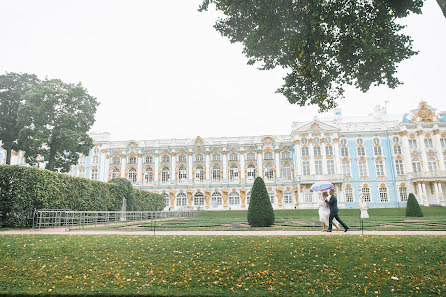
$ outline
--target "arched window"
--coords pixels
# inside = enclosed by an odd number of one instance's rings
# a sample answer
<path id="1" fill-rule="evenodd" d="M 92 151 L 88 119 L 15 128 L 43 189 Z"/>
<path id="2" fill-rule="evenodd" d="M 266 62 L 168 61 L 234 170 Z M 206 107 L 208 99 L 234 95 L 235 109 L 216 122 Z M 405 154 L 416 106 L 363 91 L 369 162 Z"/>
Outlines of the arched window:
<path id="1" fill-rule="evenodd" d="M 356 142 L 357 142 L 358 145 L 363 145 L 363 139 L 362 138 L 358 138 Z"/>
<path id="2" fill-rule="evenodd" d="M 181 165 L 178 169 L 178 179 L 180 183 L 182 183 L 186 181 L 187 179 L 187 170 L 185 166 Z"/>
<path id="3" fill-rule="evenodd" d="M 176 206 L 179 207 L 186 207 L 187 205 L 187 197 L 185 193 L 178 193 L 176 199 Z"/>
<path id="4" fill-rule="evenodd" d="M 98 180 L 98 170 L 97 168 L 93 168 L 91 172 L 91 179 L 94 180 Z"/>
<path id="5" fill-rule="evenodd" d="M 95 147 L 93 151 L 96 155 L 97 154 L 99 153 L 99 148 L 97 147 Z"/>
<path id="6" fill-rule="evenodd" d="M 404 170 L 403 161 L 401 160 L 395 160 L 396 174 L 399 175 L 404 175 Z"/>
<path id="7" fill-rule="evenodd" d="M 247 153 L 247 160 L 250 161 L 255 160 L 256 158 L 256 154 L 252 152 L 248 152 L 250 153 Z"/>
<path id="8" fill-rule="evenodd" d="M 204 178 L 204 170 L 202 166 L 200 165 L 195 168 L 195 182 L 202 182 Z"/>
<path id="9" fill-rule="evenodd" d="M 239 180 L 239 171 L 237 166 L 235 165 L 231 165 L 230 170 L 230 181 L 233 182 L 238 182 Z"/>
<path id="10" fill-rule="evenodd" d="M 271 160 L 273 159 L 273 155 L 272 152 L 265 152 L 264 155 L 264 160 Z"/>
<path id="11" fill-rule="evenodd" d="M 362 198 L 364 202 L 369 202 L 371 201 L 370 188 L 368 187 L 363 187 L 362 189 L 361 187 Z"/>
<path id="12" fill-rule="evenodd" d="M 203 162 L 203 154 L 195 154 L 195 161 L 198 162 Z"/>
<path id="13" fill-rule="evenodd" d="M 293 202 L 293 192 L 291 191 L 284 191 L 284 204 L 292 204 Z"/>
<path id="14" fill-rule="evenodd" d="M 349 161 L 342 161 L 342 171 L 343 175 L 348 177 L 351 176 L 351 166 Z"/>
<path id="15" fill-rule="evenodd" d="M 265 170 L 264 175 L 265 175 L 264 177 L 266 181 L 274 181 L 274 168 L 272 164 L 271 163 L 267 163 L 265 166 Z"/>
<path id="16" fill-rule="evenodd" d="M 287 160 L 291 159 L 291 153 L 289 151 L 286 151 L 282 152 L 282 158 L 283 160 Z"/>
<path id="17" fill-rule="evenodd" d="M 169 195 L 170 194 L 166 193 L 161 194 L 164 196 L 165 202 L 165 206 L 166 208 L 170 207 L 170 202 Z"/>
<path id="18" fill-rule="evenodd" d="M 421 170 L 421 163 L 419 159 L 418 158 L 414 158 L 412 159 L 412 163 L 413 171 L 416 172 L 420 172 Z"/>
<path id="19" fill-rule="evenodd" d="M 212 180 L 215 182 L 220 182 L 221 178 L 221 167 L 218 165 L 214 165 L 212 169 Z"/>
<path id="20" fill-rule="evenodd" d="M 145 163 L 153 163 L 153 157 L 151 156 L 146 156 L 145 159 Z"/>
<path id="21" fill-rule="evenodd" d="M 328 135 L 326 138 L 325 136 L 325 142 L 326 144 L 330 144 L 331 143 L 331 139 Z"/>
<path id="22" fill-rule="evenodd" d="M 135 183 L 137 178 L 136 169 L 134 168 L 130 168 L 128 171 L 128 179 L 130 182 Z"/>
<path id="23" fill-rule="evenodd" d="M 249 182 L 253 182 L 256 176 L 256 167 L 253 165 L 251 164 L 247 166 L 247 181 Z"/>
<path id="24" fill-rule="evenodd" d="M 182 154 L 178 155 L 178 161 L 179 163 L 183 163 L 187 162 L 187 158 L 185 154 Z"/>
<path id="25" fill-rule="evenodd" d="M 346 146 L 347 142 L 348 141 L 344 138 L 341 138 L 340 141 L 340 145 L 342 146 Z"/>
<path id="26" fill-rule="evenodd" d="M 162 168 L 161 177 L 161 182 L 164 183 L 168 183 L 170 179 L 170 171 L 169 167 L 164 167 Z"/>
<path id="27" fill-rule="evenodd" d="M 229 160 L 232 161 L 237 161 L 238 159 L 238 155 L 236 153 L 233 153 L 229 154 Z"/>
<path id="28" fill-rule="evenodd" d="M 221 206 L 222 206 L 222 197 L 221 193 L 217 192 L 213 192 L 211 196 L 211 207 L 215 208 Z"/>
<path id="29" fill-rule="evenodd" d="M 231 192 L 229 195 L 229 205 L 240 205 L 240 197 L 238 193 L 236 192 Z"/>
<path id="30" fill-rule="evenodd" d="M 153 171 L 151 167 L 147 167 L 145 170 L 144 179 L 146 183 L 152 183 L 153 181 Z"/>
<path id="31" fill-rule="evenodd" d="M 120 169 L 116 168 L 115 167 L 112 171 L 112 175 L 111 177 L 112 179 L 116 178 L 120 178 L 121 174 L 120 173 Z"/>
<path id="32" fill-rule="evenodd" d="M 428 160 L 428 168 L 430 172 L 433 172 L 437 171 L 437 164 L 435 158 L 431 157 Z"/>
<path id="33" fill-rule="evenodd" d="M 168 155 L 162 155 L 162 161 L 163 163 L 167 163 L 170 162 L 170 156 Z"/>
<path id="34" fill-rule="evenodd" d="M 345 188 L 345 199 L 347 203 L 351 203 L 354 202 L 353 192 L 353 188 L 349 187 L 350 188 Z"/>
<path id="35" fill-rule="evenodd" d="M 373 144 L 375 145 L 379 145 L 380 143 L 380 139 L 378 137 L 374 137 L 376 138 L 373 138 Z"/>
<path id="36" fill-rule="evenodd" d="M 137 160 L 136 157 L 129 157 L 128 161 L 130 165 L 131 164 L 136 164 Z"/>
<path id="37" fill-rule="evenodd" d="M 200 207 L 204 206 L 205 202 L 205 198 L 203 194 L 204 193 L 198 192 L 194 195 L 194 206 Z"/>
<path id="38" fill-rule="evenodd" d="M 301 143 L 304 145 L 308 143 L 307 137 L 306 139 L 305 137 L 301 139 Z"/>
<path id="39" fill-rule="evenodd" d="M 392 139 L 393 143 L 396 143 L 394 144 L 399 143 L 400 140 L 398 136 L 394 136 Z"/>
<path id="40" fill-rule="evenodd" d="M 380 201 L 381 202 L 388 202 L 388 194 L 387 187 L 382 187 L 380 186 L 378 190 Z"/>
<path id="41" fill-rule="evenodd" d="M 291 164 L 287 162 L 288 163 L 284 163 L 282 167 L 282 179 L 285 181 L 291 181 L 292 179 L 292 175 Z"/>
<path id="42" fill-rule="evenodd" d="M 365 161 L 359 161 L 358 164 L 359 172 L 359 176 L 362 177 L 367 177 L 368 175 L 367 165 Z"/>
<path id="43" fill-rule="evenodd" d="M 113 157 L 112 160 L 112 164 L 120 164 L 121 162 L 121 158 L 119 157 Z"/>
<path id="44" fill-rule="evenodd" d="M 320 139 L 318 137 L 314 137 L 316 138 L 313 138 L 313 143 L 315 144 L 319 144 L 320 143 Z"/>

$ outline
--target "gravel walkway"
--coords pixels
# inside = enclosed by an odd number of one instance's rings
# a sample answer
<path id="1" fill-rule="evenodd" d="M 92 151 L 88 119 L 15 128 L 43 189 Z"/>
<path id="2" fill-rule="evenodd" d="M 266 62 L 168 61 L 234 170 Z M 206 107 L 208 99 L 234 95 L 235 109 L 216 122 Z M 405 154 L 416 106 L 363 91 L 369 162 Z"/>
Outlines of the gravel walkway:
<path id="1" fill-rule="evenodd" d="M 240 236 L 294 236 L 317 235 L 331 236 L 350 235 L 361 235 L 362 231 L 350 231 L 346 232 L 340 231 L 335 231 L 331 233 L 316 231 L 286 231 L 282 230 L 272 231 L 156 231 L 155 233 L 152 231 L 140 231 L 92 230 L 75 230 L 67 231 L 63 228 L 58 229 L 24 230 L 14 230 L 0 231 L 0 235 L 21 234 L 28 234 L 32 235 L 41 234 L 72 235 L 172 235 L 193 235 L 208 236 L 212 235 L 223 236 L 233 235 Z M 370 231 L 364 230 L 363 235 L 437 235 L 446 236 L 446 231 Z"/>

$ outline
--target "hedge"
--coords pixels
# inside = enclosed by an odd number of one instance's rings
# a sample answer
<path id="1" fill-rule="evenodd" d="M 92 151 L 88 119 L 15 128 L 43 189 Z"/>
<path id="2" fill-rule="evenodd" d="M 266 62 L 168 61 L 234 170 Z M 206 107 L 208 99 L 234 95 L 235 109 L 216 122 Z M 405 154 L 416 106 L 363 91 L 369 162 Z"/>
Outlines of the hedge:
<path id="1" fill-rule="evenodd" d="M 414 194 L 412 193 L 410 193 L 408 197 L 408 199 L 406 207 L 406 217 L 423 217 L 423 214 L 418 202 Z"/>
<path id="2" fill-rule="evenodd" d="M 0 225 L 14 227 L 29 227 L 32 223 L 32 217 L 34 209 L 58 209 L 104 211 L 104 210 L 113 211 L 120 210 L 122 205 L 123 191 L 121 185 L 89 180 L 84 178 L 73 177 L 68 175 L 31 167 L 0 165 Z M 134 195 L 132 210 L 148 210 L 155 211 L 164 209 L 165 198 L 161 195 L 141 190 L 133 189 Z"/>
<path id="3" fill-rule="evenodd" d="M 254 182 L 251 192 L 251 196 L 249 205 L 248 210 L 247 218 L 248 222 L 251 227 L 265 227 L 273 225 L 275 220 L 275 216 L 271 202 L 266 188 L 263 180 L 261 177 L 257 177 Z"/>

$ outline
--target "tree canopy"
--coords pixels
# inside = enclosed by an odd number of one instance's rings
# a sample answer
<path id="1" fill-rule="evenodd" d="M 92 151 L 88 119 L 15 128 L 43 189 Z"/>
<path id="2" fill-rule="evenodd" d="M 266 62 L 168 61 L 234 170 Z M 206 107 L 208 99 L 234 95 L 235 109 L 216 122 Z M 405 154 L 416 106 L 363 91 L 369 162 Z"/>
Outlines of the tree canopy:
<path id="1" fill-rule="evenodd" d="M 411 37 L 400 33 L 405 26 L 398 24 L 397 20 L 411 13 L 421 13 L 423 0 L 291 0 L 204 0 L 199 10 L 207 10 L 210 4 L 215 4 L 217 11 L 222 12 L 224 16 L 218 19 L 214 28 L 233 43 L 239 42 L 243 44 L 243 51 L 248 59 L 248 64 L 261 64 L 260 69 L 265 70 L 281 67 L 288 71 L 283 84 L 277 91 L 285 96 L 290 103 L 301 105 L 318 105 L 320 112 L 336 107 L 338 99 L 343 98 L 345 85 L 352 85 L 365 92 L 373 85 L 384 85 L 394 88 L 401 83 L 396 76 L 397 66 L 400 62 L 418 53 L 413 50 Z"/>
<path id="2" fill-rule="evenodd" d="M 18 120 L 22 128 L 19 134 L 19 143 L 25 152 L 26 163 L 34 165 L 40 161 L 47 161 L 46 168 L 53 171 L 66 172 L 70 170 L 70 166 L 77 163 L 80 154 L 87 155 L 93 146 L 93 140 L 87 134 L 94 122 L 94 117 L 98 103 L 94 97 L 88 94 L 81 84 L 68 84 L 56 79 L 44 81 L 25 95 L 25 104 L 20 107 L 18 113 Z"/>
<path id="3" fill-rule="evenodd" d="M 17 115 L 19 107 L 24 101 L 23 97 L 27 92 L 38 84 L 39 80 L 34 74 L 6 73 L 0 76 L 0 139 L 2 142 L 2 147 L 7 151 L 6 164 L 10 164 L 12 150 L 17 151 L 19 150 L 18 142 L 20 127 L 17 121 Z"/>

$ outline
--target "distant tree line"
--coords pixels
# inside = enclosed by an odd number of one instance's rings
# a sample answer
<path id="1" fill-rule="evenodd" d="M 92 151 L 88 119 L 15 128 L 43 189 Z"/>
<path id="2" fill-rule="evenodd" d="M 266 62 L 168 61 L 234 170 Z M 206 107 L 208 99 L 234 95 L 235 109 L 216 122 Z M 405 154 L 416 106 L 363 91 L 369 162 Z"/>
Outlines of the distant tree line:
<path id="1" fill-rule="evenodd" d="M 17 73 L 10 72 L 0 75 L 0 135 L 1 145 L 6 151 L 6 164 L 10 164 L 13 151 L 25 151 L 25 162 L 33 166 L 41 162 L 46 162 L 46 169 L 53 171 L 68 172 L 71 165 L 77 164 L 80 154 L 86 155 L 93 146 L 93 141 L 87 133 L 95 121 L 94 117 L 99 103 L 96 98 L 90 95 L 81 83 L 76 84 L 66 83 L 58 79 L 39 79 L 35 74 Z"/>

